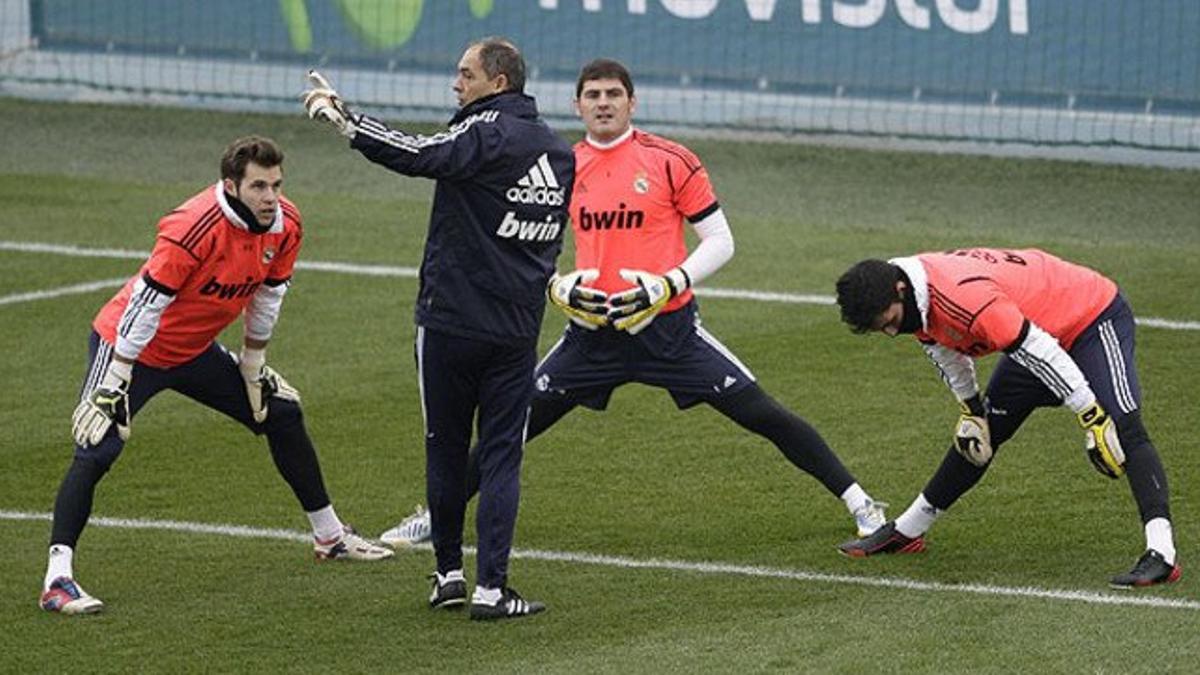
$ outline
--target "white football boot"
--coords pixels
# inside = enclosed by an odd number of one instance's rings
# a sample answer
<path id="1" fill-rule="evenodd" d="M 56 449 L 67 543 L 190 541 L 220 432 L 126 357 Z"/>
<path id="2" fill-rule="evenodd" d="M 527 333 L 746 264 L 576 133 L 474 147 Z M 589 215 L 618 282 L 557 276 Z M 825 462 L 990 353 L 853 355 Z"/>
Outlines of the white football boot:
<path id="1" fill-rule="evenodd" d="M 330 560 L 376 561 L 391 558 L 394 554 L 393 550 L 376 544 L 358 535 L 351 527 L 347 525 L 340 536 L 327 540 L 314 539 L 314 548 L 315 556 L 318 561 Z"/>
<path id="2" fill-rule="evenodd" d="M 40 597 L 39 604 L 43 610 L 68 615 L 90 614 L 102 611 L 104 605 L 100 600 L 90 595 L 71 578 L 63 576 L 53 580 L 49 587 Z"/>
<path id="3" fill-rule="evenodd" d="M 379 538 L 382 543 L 395 547 L 408 547 L 431 540 L 431 517 L 429 511 L 419 504 L 414 512 L 402 520 L 399 524 L 383 533 Z"/>

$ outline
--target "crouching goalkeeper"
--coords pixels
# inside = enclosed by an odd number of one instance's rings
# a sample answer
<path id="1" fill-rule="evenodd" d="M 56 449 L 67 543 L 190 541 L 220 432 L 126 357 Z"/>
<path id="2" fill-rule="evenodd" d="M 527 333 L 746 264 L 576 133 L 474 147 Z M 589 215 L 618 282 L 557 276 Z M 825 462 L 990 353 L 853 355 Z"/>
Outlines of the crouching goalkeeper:
<path id="1" fill-rule="evenodd" d="M 1172 533 L 1167 476 L 1141 419 L 1141 393 L 1134 357 L 1135 322 L 1131 308 L 1113 281 L 1094 271 L 1035 249 L 1016 251 L 978 248 L 897 258 L 890 261 L 865 260 L 851 267 L 837 282 L 837 299 L 844 320 L 856 332 L 910 333 L 919 340 L 962 406 L 952 445 L 926 487 L 905 512 L 868 537 L 841 545 L 842 552 L 853 557 L 924 550 L 924 535 L 936 519 L 982 478 L 1000 445 L 1010 439 L 1036 407 L 1066 406 L 1075 414 L 1083 431 L 1086 456 L 1099 473 L 1113 479 L 1126 475 L 1145 528 L 1146 550 L 1130 571 L 1111 578 L 1111 586 L 1123 589 L 1173 582 L 1181 577 Z M 977 386 L 973 358 L 1003 351 L 982 399 Z"/>
<path id="2" fill-rule="evenodd" d="M 60 487 L 55 504 L 48 563 L 40 603 L 44 610 L 69 614 L 100 612 L 103 602 L 83 590 L 73 576 L 73 551 L 90 515 L 96 485 L 116 461 L 130 435 L 132 418 L 151 397 L 170 388 L 243 424 L 257 435 L 266 435 L 273 461 L 309 517 L 317 559 L 381 560 L 393 553 L 360 537 L 338 519 L 325 488 L 316 452 L 304 425 L 298 392 L 265 362 L 265 353 L 301 244 L 302 232 L 299 211 L 281 194 L 283 153 L 269 138 L 247 137 L 230 144 L 221 160 L 221 178 L 160 220 L 155 245 L 146 263 L 100 311 L 94 321 L 89 346 L 90 364 L 72 421 L 75 449 L 74 459 Z M 214 341 L 219 333 L 244 314 L 244 344 L 237 356 Z"/>

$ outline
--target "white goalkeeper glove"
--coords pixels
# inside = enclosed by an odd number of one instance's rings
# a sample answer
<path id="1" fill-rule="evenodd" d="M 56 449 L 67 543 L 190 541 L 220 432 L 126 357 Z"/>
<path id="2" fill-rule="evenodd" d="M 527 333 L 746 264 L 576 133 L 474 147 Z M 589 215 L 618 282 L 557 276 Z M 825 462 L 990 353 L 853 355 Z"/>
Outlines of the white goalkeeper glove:
<path id="1" fill-rule="evenodd" d="M 1089 459 L 1098 472 L 1112 479 L 1118 479 L 1124 472 L 1125 455 L 1119 439 L 1116 426 L 1112 419 L 1104 410 L 1097 401 L 1078 413 L 1078 421 L 1085 431 L 1085 450 Z"/>
<path id="2" fill-rule="evenodd" d="M 612 295 L 609 299 L 610 307 L 608 318 L 616 329 L 625 331 L 634 336 L 649 325 L 670 299 L 684 293 L 690 286 L 690 278 L 682 268 L 676 267 L 661 275 L 654 274 L 641 270 L 620 269 L 620 276 L 636 285 L 631 288 Z"/>
<path id="3" fill-rule="evenodd" d="M 986 416 L 986 410 L 978 394 L 960 403 L 960 414 L 955 431 L 954 448 L 969 462 L 978 467 L 987 466 L 993 455 L 993 449 L 990 443 L 990 432 Z"/>
<path id="4" fill-rule="evenodd" d="M 311 87 L 303 93 L 303 104 L 310 118 L 324 120 L 336 128 L 340 134 L 348 138 L 353 138 L 356 133 L 355 118 L 339 95 L 325 77 L 315 70 L 310 70 L 307 76 Z"/>
<path id="5" fill-rule="evenodd" d="M 297 403 L 301 402 L 299 392 L 292 386 L 277 372 L 265 364 L 265 349 L 252 349 L 244 347 L 238 359 L 238 366 L 243 379 L 249 402 L 255 422 L 261 423 L 266 420 L 269 410 L 269 399 L 273 397 Z"/>
<path id="6" fill-rule="evenodd" d="M 119 437 L 123 441 L 128 439 L 130 434 L 130 420 L 128 395 L 132 372 L 132 364 L 113 359 L 110 363 L 100 384 L 76 406 L 72 419 L 72 431 L 76 444 L 82 447 L 94 446 L 100 443 L 108 432 L 111 426 L 115 423 Z"/>
<path id="7" fill-rule="evenodd" d="M 585 285 L 596 280 L 599 276 L 599 269 L 582 269 L 562 275 L 554 274 L 547 284 L 547 294 L 549 301 L 561 310 L 577 325 L 589 330 L 596 330 L 608 323 L 607 294 L 598 289 Z"/>

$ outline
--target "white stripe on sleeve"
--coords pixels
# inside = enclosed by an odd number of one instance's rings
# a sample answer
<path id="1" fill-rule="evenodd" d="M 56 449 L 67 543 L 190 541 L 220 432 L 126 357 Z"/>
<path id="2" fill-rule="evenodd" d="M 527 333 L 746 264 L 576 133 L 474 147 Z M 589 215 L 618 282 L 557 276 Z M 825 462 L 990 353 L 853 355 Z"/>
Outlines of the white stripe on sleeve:
<path id="1" fill-rule="evenodd" d="M 411 134 L 389 127 L 377 119 L 364 115 L 359 122 L 358 131 L 379 142 L 400 150 L 418 155 L 423 149 L 452 142 L 477 122 L 487 123 L 494 122 L 499 115 L 499 111 L 485 111 L 466 118 L 443 132 L 429 136 Z"/>
<path id="2" fill-rule="evenodd" d="M 1060 345 L 1056 339 L 1035 324 L 1030 322 L 1026 338 L 1017 349 L 1009 354 L 1012 359 L 1029 370 L 1072 410 L 1077 414 L 1095 402 L 1095 395 L 1087 380 L 1077 365 Z"/>
<path id="3" fill-rule="evenodd" d="M 932 362 L 938 369 L 943 380 L 960 401 L 964 401 L 978 394 L 978 384 L 973 359 L 961 353 L 939 344 L 922 344 L 923 349 Z"/>
<path id="4" fill-rule="evenodd" d="M 157 332 L 162 314 L 175 298 L 174 294 L 167 294 L 146 283 L 145 277 L 139 277 L 134 284 L 129 301 L 118 323 L 115 350 L 116 354 L 131 361 L 135 361 Z"/>

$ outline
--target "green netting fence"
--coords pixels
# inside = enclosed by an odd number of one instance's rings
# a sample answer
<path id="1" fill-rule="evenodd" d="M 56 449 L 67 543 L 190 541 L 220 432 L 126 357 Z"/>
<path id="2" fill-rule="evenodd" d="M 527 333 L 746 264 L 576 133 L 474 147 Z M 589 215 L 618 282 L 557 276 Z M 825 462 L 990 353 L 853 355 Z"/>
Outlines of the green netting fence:
<path id="1" fill-rule="evenodd" d="M 522 48 L 532 71 L 529 88 L 549 116 L 570 121 L 574 79 L 581 64 L 597 56 L 615 57 L 630 65 L 638 85 L 640 122 L 703 129 L 878 135 L 1200 151 L 1200 2 L 1193 0 L 604 0 L 29 0 L 0 0 L 0 94 L 95 98 L 292 111 L 307 67 L 321 67 L 351 101 L 389 115 L 443 120 L 455 104 L 449 86 L 456 61 L 467 42 L 486 35 L 508 36 Z"/>

